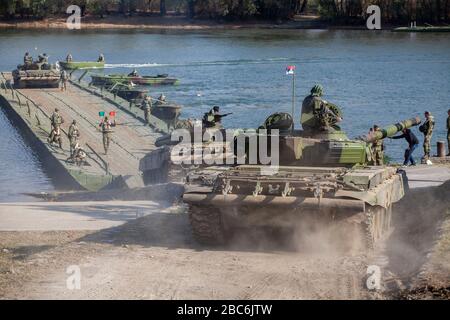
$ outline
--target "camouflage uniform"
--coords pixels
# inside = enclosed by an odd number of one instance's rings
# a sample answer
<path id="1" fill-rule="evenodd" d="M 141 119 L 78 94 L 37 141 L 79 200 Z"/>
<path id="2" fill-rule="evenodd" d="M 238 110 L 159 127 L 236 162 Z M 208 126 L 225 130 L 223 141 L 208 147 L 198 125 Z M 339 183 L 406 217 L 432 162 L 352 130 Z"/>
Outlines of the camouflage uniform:
<path id="1" fill-rule="evenodd" d="M 432 115 L 430 114 L 428 118 L 425 121 L 419 128 L 419 129 L 424 135 L 424 141 L 423 145 L 424 155 L 424 159 L 428 159 L 430 157 L 432 133 L 434 128 L 434 120 Z"/>
<path id="2" fill-rule="evenodd" d="M 147 124 L 150 124 L 151 106 L 151 100 L 147 97 L 146 97 L 143 102 L 143 108 L 144 112 L 145 120 Z"/>
<path id="3" fill-rule="evenodd" d="M 71 54 L 69 53 L 66 58 L 67 63 L 68 62 L 72 62 L 73 59 Z"/>
<path id="4" fill-rule="evenodd" d="M 33 59 L 31 55 L 30 56 L 28 52 L 27 52 L 24 57 L 24 64 L 25 66 L 29 66 L 32 65 L 33 61 Z"/>
<path id="5" fill-rule="evenodd" d="M 57 128 L 52 128 L 52 131 L 48 140 L 50 144 L 57 143 L 58 143 L 59 147 L 60 148 L 62 149 L 62 147 L 61 131 L 60 127 L 55 127 Z"/>
<path id="6" fill-rule="evenodd" d="M 373 162 L 374 160 L 374 165 L 383 165 L 384 163 L 384 146 L 383 139 L 379 139 L 372 143 L 374 157 Z M 381 129 L 379 128 L 374 131 L 381 131 Z"/>
<path id="7" fill-rule="evenodd" d="M 72 155 L 75 149 L 75 145 L 77 145 L 79 136 L 80 136 L 79 130 L 77 126 L 75 121 L 73 121 L 69 128 L 68 135 L 68 136 L 70 143 L 70 154 Z"/>
<path id="8" fill-rule="evenodd" d="M 68 75 L 66 71 L 67 70 L 62 70 L 62 71 L 60 75 L 61 87 L 61 91 L 63 91 L 67 90 L 67 87 Z"/>
<path id="9" fill-rule="evenodd" d="M 109 148 L 109 146 L 111 139 L 112 131 L 112 127 L 116 126 L 115 125 L 115 121 L 113 124 L 111 121 L 110 122 L 106 116 L 105 119 L 101 122 L 99 126 L 100 126 L 102 131 L 103 137 L 103 144 L 105 153 L 106 155 Z"/>
<path id="10" fill-rule="evenodd" d="M 60 126 L 63 122 L 64 124 L 64 120 L 56 108 L 50 119 L 51 121 L 51 131 L 50 135 L 48 139 L 49 143 L 52 143 L 55 139 L 55 134 L 60 131 Z M 59 137 L 60 139 L 62 138 L 60 137 Z"/>
<path id="11" fill-rule="evenodd" d="M 301 119 L 300 119 L 302 126 L 305 131 L 317 131 L 328 130 L 331 128 L 336 130 L 340 130 L 339 126 L 336 124 L 342 120 L 342 114 L 338 106 L 335 105 L 326 101 L 321 98 L 323 90 L 320 85 L 316 85 L 311 90 L 311 94 L 305 98 L 302 104 Z"/>
<path id="12" fill-rule="evenodd" d="M 104 62 L 105 59 L 103 54 L 100 54 L 98 60 L 96 61 L 100 62 Z"/>

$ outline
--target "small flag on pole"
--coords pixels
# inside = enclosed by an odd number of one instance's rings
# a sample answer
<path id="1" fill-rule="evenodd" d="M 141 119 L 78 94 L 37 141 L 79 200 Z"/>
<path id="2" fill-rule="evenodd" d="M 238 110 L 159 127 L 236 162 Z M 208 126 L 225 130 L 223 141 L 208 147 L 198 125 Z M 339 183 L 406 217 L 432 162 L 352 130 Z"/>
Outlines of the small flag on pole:
<path id="1" fill-rule="evenodd" d="M 105 116 L 105 112 L 104 111 L 100 111 L 99 114 L 100 117 L 104 117 Z"/>
<path id="2" fill-rule="evenodd" d="M 294 75 L 295 73 L 295 71 L 296 67 L 294 66 L 287 66 L 286 69 L 286 75 Z"/>
<path id="3" fill-rule="evenodd" d="M 112 118 L 113 117 L 116 115 L 116 112 L 114 111 L 110 111 L 109 114 Z"/>

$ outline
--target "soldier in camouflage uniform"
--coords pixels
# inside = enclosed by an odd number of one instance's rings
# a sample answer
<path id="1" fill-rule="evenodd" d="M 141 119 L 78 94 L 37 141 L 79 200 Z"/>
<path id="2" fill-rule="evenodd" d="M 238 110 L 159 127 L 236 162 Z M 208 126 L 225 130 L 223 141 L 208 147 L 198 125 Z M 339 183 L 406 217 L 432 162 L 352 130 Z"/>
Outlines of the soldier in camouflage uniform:
<path id="1" fill-rule="evenodd" d="M 116 126 L 115 119 L 114 122 L 112 122 L 107 118 L 109 117 L 105 117 L 99 125 L 101 128 L 103 136 L 103 143 L 105 154 L 106 155 L 108 151 L 110 142 L 112 137 L 111 138 L 112 132 L 112 127 Z"/>
<path id="2" fill-rule="evenodd" d="M 62 70 L 60 75 L 61 87 L 61 91 L 67 91 L 67 84 L 69 76 L 66 70 Z"/>
<path id="3" fill-rule="evenodd" d="M 306 132 L 336 130 L 340 130 L 340 127 L 336 124 L 343 120 L 342 113 L 339 107 L 322 99 L 323 91 L 323 87 L 320 85 L 315 85 L 311 90 L 311 94 L 305 98 L 302 105 L 301 118 L 300 120 L 303 128 Z"/>
<path id="4" fill-rule="evenodd" d="M 142 104 L 142 109 L 144 110 L 144 114 L 146 123 L 150 125 L 150 119 L 152 103 L 151 102 L 151 98 L 148 96 L 146 96 Z"/>
<path id="5" fill-rule="evenodd" d="M 55 108 L 55 110 L 50 118 L 51 124 L 51 132 L 48 139 L 48 142 L 51 143 L 55 140 L 55 133 L 56 135 L 59 131 L 60 133 L 60 127 L 63 122 L 64 124 L 64 120 L 62 117 L 59 113 L 59 109 L 57 108 Z"/>
<path id="6" fill-rule="evenodd" d="M 33 63 L 33 59 L 31 55 L 30 56 L 29 52 L 26 52 L 24 58 L 24 66 L 26 67 L 30 67 Z"/>
<path id="7" fill-rule="evenodd" d="M 425 114 L 425 122 L 419 127 L 419 131 L 421 131 L 424 135 L 424 141 L 423 146 L 424 152 L 424 156 L 422 159 L 426 161 L 430 158 L 431 144 L 432 133 L 435 125 L 434 119 L 430 112 L 426 111 Z"/>
<path id="8" fill-rule="evenodd" d="M 379 139 L 372 143 L 372 145 L 374 157 L 373 161 L 375 166 L 380 165 L 380 166 L 384 164 L 384 146 L 383 139 Z M 381 131 L 381 129 L 378 125 L 374 125 L 373 130 L 374 132 L 379 131 Z"/>
<path id="9" fill-rule="evenodd" d="M 71 125 L 70 125 L 68 133 L 68 137 L 70 142 L 70 154 L 73 155 L 74 153 L 75 146 L 78 142 L 78 137 L 79 139 L 80 134 L 79 130 L 76 124 L 76 120 L 73 120 Z"/>
<path id="10" fill-rule="evenodd" d="M 446 125 L 447 131 L 447 138 L 449 153 L 448 152 L 447 156 L 450 156 L 450 108 L 448 111 L 448 116 Z"/>

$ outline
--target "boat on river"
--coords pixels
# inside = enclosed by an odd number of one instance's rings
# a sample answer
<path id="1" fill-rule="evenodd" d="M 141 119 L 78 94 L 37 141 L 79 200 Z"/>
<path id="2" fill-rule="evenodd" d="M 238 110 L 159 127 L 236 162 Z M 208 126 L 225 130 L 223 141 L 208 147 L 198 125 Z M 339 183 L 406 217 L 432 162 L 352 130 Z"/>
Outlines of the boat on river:
<path id="1" fill-rule="evenodd" d="M 428 25 L 430 26 L 425 26 L 399 27 L 392 30 L 394 32 L 450 32 L 450 26 L 434 26 Z"/>
<path id="2" fill-rule="evenodd" d="M 113 85 L 116 83 L 127 84 L 144 85 L 148 86 L 163 85 L 174 85 L 178 83 L 178 79 L 170 77 L 166 74 L 161 74 L 154 76 L 142 76 L 138 75 L 136 76 L 132 76 L 121 74 L 113 74 L 109 75 L 91 75 L 92 84 L 97 85 Z"/>
<path id="3" fill-rule="evenodd" d="M 102 61 L 69 61 L 71 62 L 63 61 L 59 61 L 59 64 L 61 68 L 68 70 L 83 69 L 87 69 L 104 68 L 106 62 Z"/>

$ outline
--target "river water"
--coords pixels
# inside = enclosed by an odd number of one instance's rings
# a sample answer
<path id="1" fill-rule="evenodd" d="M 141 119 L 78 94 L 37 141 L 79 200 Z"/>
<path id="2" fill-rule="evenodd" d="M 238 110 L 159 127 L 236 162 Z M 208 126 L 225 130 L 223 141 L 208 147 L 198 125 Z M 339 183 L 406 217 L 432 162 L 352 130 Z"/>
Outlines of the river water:
<path id="1" fill-rule="evenodd" d="M 135 66 L 141 74 L 167 73 L 180 79 L 179 86 L 151 88 L 150 93 L 154 96 L 164 93 L 169 99 L 183 105 L 183 117 L 200 117 L 213 105 L 220 105 L 223 112 L 234 112 L 223 122 L 226 127 L 255 128 L 274 111 L 291 111 L 291 77 L 284 74 L 287 65 L 296 65 L 296 119 L 298 119 L 301 101 L 315 83 L 324 85 L 326 99 L 342 107 L 344 114 L 343 128 L 351 138 L 363 134 L 374 124 L 385 125 L 417 115 L 423 116 L 423 111 L 428 110 L 435 115 L 437 124 L 433 141 L 433 148 L 437 140 L 445 140 L 446 111 L 450 108 L 450 34 L 418 34 L 359 31 L 289 30 L 155 31 L 130 31 L 112 30 L 97 32 L 90 31 L 4 30 L 0 32 L 0 70 L 10 71 L 21 62 L 24 52 L 29 51 L 34 56 L 45 51 L 52 61 L 63 59 L 70 51 L 75 60 L 95 60 L 100 52 L 105 54 L 108 68 L 105 73 L 128 72 Z M 53 188 L 36 156 L 30 151 L 4 115 L 0 112 L 0 202 L 22 197 L 21 192 L 36 192 Z M 387 154 L 397 162 L 402 159 L 405 142 L 386 140 Z M 418 149 L 416 156 L 422 156 Z"/>

